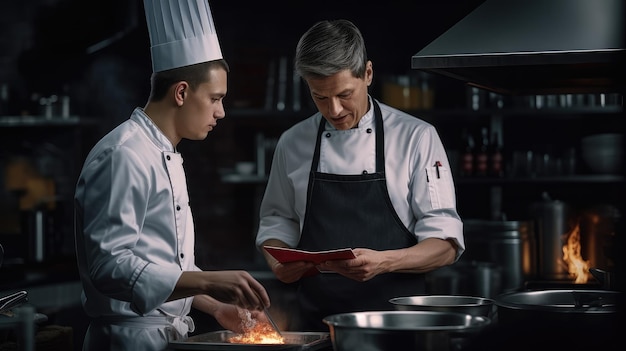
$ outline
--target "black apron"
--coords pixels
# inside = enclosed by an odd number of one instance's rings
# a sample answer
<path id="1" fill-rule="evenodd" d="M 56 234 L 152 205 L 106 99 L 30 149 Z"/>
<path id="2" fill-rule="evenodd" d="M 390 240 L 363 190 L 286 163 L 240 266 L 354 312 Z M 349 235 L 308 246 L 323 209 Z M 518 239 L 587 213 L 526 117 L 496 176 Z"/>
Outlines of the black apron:
<path id="1" fill-rule="evenodd" d="M 347 175 L 325 174 L 317 171 L 320 157 L 321 136 L 332 137 L 332 131 L 324 132 L 326 120 L 322 118 L 319 126 L 308 186 L 306 211 L 302 233 L 298 248 L 314 251 L 342 248 L 367 248 L 377 250 L 386 250 L 410 247 L 417 243 L 415 236 L 402 223 L 393 207 L 387 191 L 384 167 L 384 136 L 382 116 L 378 103 L 373 100 L 376 135 L 376 170 L 374 174 Z M 425 294 L 423 274 L 403 273 L 393 273 L 383 274 L 365 282 L 358 282 L 334 273 L 321 273 L 317 275 L 301 278 L 298 288 L 298 300 L 300 307 L 301 330 L 327 331 L 329 327 L 321 321 L 325 317 L 333 314 L 363 311 L 386 310 L 393 310 L 393 306 L 388 300 L 394 297 Z"/>

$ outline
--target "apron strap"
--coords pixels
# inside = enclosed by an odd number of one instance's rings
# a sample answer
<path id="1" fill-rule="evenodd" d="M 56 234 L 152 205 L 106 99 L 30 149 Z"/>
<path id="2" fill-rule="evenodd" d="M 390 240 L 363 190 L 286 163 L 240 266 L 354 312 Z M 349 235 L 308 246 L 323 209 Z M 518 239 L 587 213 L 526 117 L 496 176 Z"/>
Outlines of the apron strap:
<path id="1" fill-rule="evenodd" d="M 384 167 L 385 163 L 384 150 L 384 130 L 382 118 L 382 113 L 379 106 L 378 102 L 374 99 L 372 99 L 373 103 L 375 120 L 376 132 L 376 172 L 379 173 L 384 174 L 385 170 Z"/>

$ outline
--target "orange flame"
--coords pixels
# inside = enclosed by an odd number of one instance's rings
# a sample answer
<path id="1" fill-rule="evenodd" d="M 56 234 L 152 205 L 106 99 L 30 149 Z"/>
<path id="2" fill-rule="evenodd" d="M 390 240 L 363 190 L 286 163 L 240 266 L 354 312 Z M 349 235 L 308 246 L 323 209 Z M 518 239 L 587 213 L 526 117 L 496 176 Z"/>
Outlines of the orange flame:
<path id="1" fill-rule="evenodd" d="M 589 261 L 583 260 L 581 253 L 580 228 L 578 224 L 577 224 L 569 235 L 566 243 L 563 247 L 563 261 L 567 264 L 569 276 L 575 277 L 575 284 L 586 284 L 589 278 Z"/>
<path id="2" fill-rule="evenodd" d="M 228 339 L 229 343 L 252 344 L 285 344 L 284 338 L 277 333 L 270 324 L 258 322 L 255 326 L 248 330 L 243 334 L 238 334 Z"/>

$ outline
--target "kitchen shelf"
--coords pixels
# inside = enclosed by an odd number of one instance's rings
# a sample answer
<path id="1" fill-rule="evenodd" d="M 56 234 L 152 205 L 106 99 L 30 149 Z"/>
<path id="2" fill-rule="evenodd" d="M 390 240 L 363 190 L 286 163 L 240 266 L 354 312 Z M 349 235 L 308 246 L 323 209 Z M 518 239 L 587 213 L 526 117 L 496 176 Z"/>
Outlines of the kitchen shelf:
<path id="1" fill-rule="evenodd" d="M 267 181 L 267 176 L 263 175 L 264 176 L 253 174 L 242 174 L 234 173 L 232 174 L 227 174 L 222 176 L 220 180 L 224 183 L 239 184 L 265 184 Z"/>
<path id="2" fill-rule="evenodd" d="M 591 172 L 581 154 L 581 139 L 588 135 L 604 133 L 624 133 L 623 121 L 624 107 L 619 104 L 581 106 L 536 108 L 520 105 L 508 105 L 505 100 L 505 108 L 487 107 L 476 110 L 465 107 L 416 111 L 409 112 L 428 121 L 437 127 L 448 150 L 457 151 L 459 158 L 465 146 L 461 136 L 467 130 L 476 138 L 478 131 L 485 127 L 492 133 L 498 133 L 504 145 L 505 177 L 454 177 L 457 191 L 458 210 L 466 217 L 495 219 L 504 216 L 510 218 L 528 218 L 527 207 L 545 192 L 580 209 L 595 203 L 602 202 L 618 207 L 620 211 L 624 211 L 623 190 L 626 183 L 626 175 L 624 171 L 613 174 L 595 174 Z M 566 160 L 574 154 L 576 173 L 556 175 L 541 175 L 541 169 L 536 170 L 539 174 L 517 174 L 514 155 L 519 152 L 530 152 L 534 155 L 548 155 L 552 158 Z M 542 167 L 534 164 L 534 158 L 532 167 Z"/>
<path id="3" fill-rule="evenodd" d="M 0 231 L 0 240 L 7 242 L 6 253 L 11 260 L 42 261 L 47 262 L 52 259 L 63 257 L 74 253 L 72 200 L 78 175 L 89 150 L 95 144 L 100 133 L 99 119 L 74 116 L 64 118 L 57 116 L 50 117 L 26 115 L 0 115 L 1 144 L 5 156 L 0 165 L 3 169 L 11 167 L 16 172 L 12 179 L 25 179 L 14 183 L 17 188 L 11 188 L 11 193 L 0 194 L 0 205 L 3 209 L 3 222 Z M 21 198 L 25 196 L 31 196 L 54 206 L 48 206 L 43 213 L 46 219 L 45 236 L 41 238 L 30 225 L 30 219 L 37 205 L 33 203 L 21 204 Z M 30 180 L 36 183 L 41 182 L 50 186 L 53 197 L 44 197 L 27 185 Z M 46 246 L 43 255 L 35 252 L 33 246 L 35 242 L 42 242 Z"/>
<path id="4" fill-rule="evenodd" d="M 599 184 L 622 183 L 626 182 L 626 176 L 620 175 L 573 175 L 571 176 L 537 177 L 510 177 L 500 178 L 486 177 L 482 178 L 476 177 L 475 178 L 469 177 L 455 179 L 455 183 L 460 185 L 467 184 L 488 184 L 492 185 L 515 184 L 539 184 L 558 183 L 560 184 L 567 183 L 571 184 L 578 183 L 582 184 L 587 183 Z"/>
<path id="5" fill-rule="evenodd" d="M 575 175 L 571 176 L 537 177 L 512 177 L 502 178 L 486 177 L 482 178 L 478 177 L 462 177 L 455 179 L 455 183 L 460 185 L 475 184 L 484 184 L 495 185 L 512 184 L 535 183 L 539 184 L 550 183 L 592 183 L 596 184 L 605 183 L 626 183 L 626 176 L 620 175 Z M 267 176 L 234 174 L 224 174 L 221 178 L 222 183 L 241 184 L 263 184 L 267 182 Z"/>
<path id="6" fill-rule="evenodd" d="M 96 125 L 97 122 L 93 119 L 87 118 L 83 118 L 76 116 L 72 116 L 65 118 L 59 116 L 57 117 L 47 118 L 43 116 L 0 116 L 0 127 L 39 127 L 62 126 Z"/>
<path id="7" fill-rule="evenodd" d="M 301 120 L 308 117 L 317 111 L 316 110 L 306 109 L 297 110 L 289 109 L 281 110 L 258 108 L 238 108 L 232 107 L 230 108 L 226 107 L 226 118 L 230 117 L 239 119 L 240 118 L 279 118 L 289 120 Z"/>
<path id="8" fill-rule="evenodd" d="M 446 117 L 463 117 L 501 115 L 504 117 L 529 116 L 536 116 L 556 118 L 565 118 L 569 119 L 577 115 L 609 115 L 613 116 L 625 112 L 623 106 L 613 105 L 609 106 L 597 106 L 561 108 L 529 108 L 517 107 L 497 109 L 486 109 L 474 110 L 466 108 L 433 109 L 427 110 L 407 110 L 406 112 L 415 116 Z"/>

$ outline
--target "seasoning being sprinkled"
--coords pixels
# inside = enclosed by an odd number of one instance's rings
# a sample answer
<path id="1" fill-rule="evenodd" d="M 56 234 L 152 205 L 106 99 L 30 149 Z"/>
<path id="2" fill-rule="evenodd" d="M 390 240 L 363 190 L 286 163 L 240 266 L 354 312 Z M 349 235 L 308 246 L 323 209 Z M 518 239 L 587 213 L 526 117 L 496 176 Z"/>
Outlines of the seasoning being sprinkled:
<path id="1" fill-rule="evenodd" d="M 257 320 L 251 318 L 251 313 L 249 310 L 245 309 L 238 309 L 238 316 L 240 316 L 242 329 L 245 331 L 247 331 L 255 327 Z"/>
<path id="2" fill-rule="evenodd" d="M 229 343 L 250 344 L 285 344 L 284 338 L 276 332 L 276 330 L 268 323 L 262 322 L 252 318 L 249 310 L 240 310 L 239 314 L 244 332 L 243 334 L 238 334 L 228 339 Z"/>

